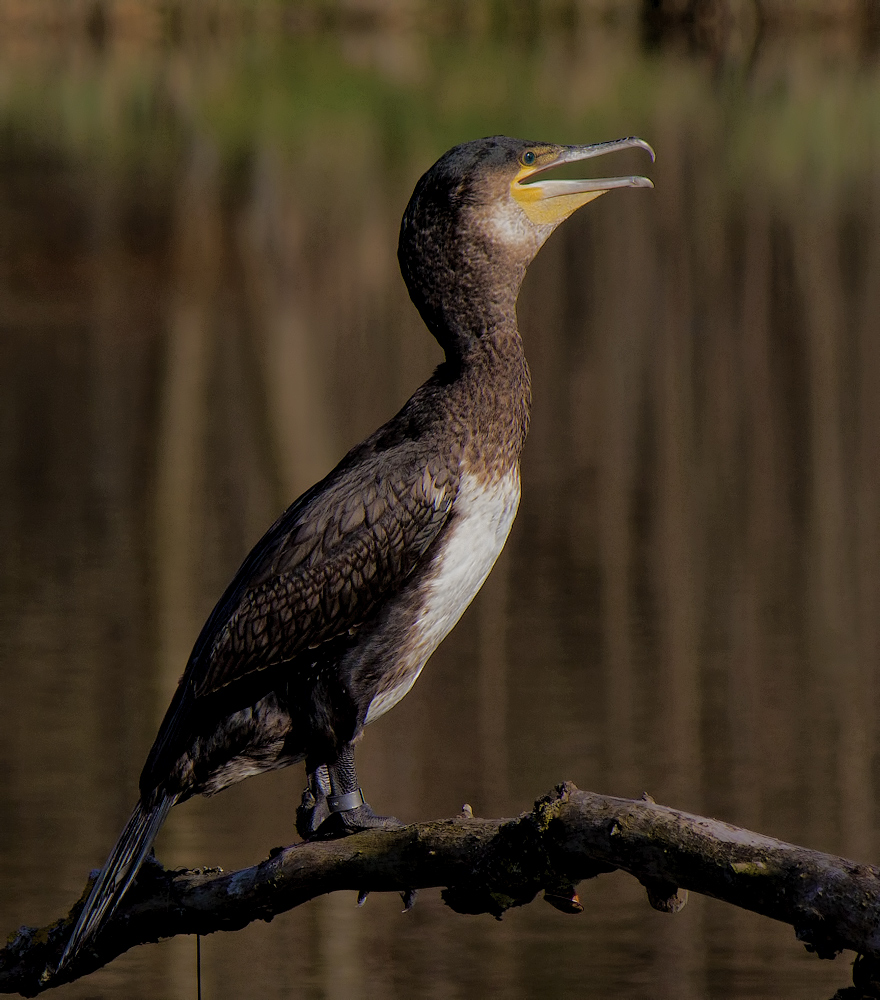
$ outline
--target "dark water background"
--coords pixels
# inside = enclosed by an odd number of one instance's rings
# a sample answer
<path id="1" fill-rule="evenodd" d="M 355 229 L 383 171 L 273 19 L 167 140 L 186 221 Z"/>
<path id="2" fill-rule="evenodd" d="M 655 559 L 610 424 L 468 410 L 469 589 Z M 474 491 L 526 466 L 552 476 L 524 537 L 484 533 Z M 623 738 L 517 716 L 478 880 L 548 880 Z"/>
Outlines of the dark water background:
<path id="1" fill-rule="evenodd" d="M 281 508 L 398 407 L 441 358 L 407 299 L 395 260 L 398 221 L 417 177 L 453 142 L 498 132 L 574 143 L 640 133 L 659 153 L 655 167 L 635 152 L 602 162 L 601 172 L 650 172 L 657 190 L 613 192 L 565 223 L 532 266 L 520 299 L 520 321 L 534 377 L 533 427 L 523 461 L 524 502 L 506 550 L 488 583 L 404 702 L 369 730 L 358 759 L 370 802 L 409 821 L 455 814 L 466 800 L 479 815 L 514 815 L 563 778 L 595 791 L 654 799 L 827 851 L 877 863 L 880 606 L 880 65 L 875 4 L 762 4 L 682 4 L 192 3 L 24 4 L 0 2 L 0 929 L 43 923 L 65 912 L 110 848 L 135 798 L 138 773 L 200 625 L 240 560 Z M 653 912 L 636 882 L 618 874 L 581 886 L 586 913 L 568 918 L 538 901 L 497 921 L 451 914 L 430 891 L 403 917 L 398 896 L 327 896 L 267 924 L 203 940 L 204 997 L 410 998 L 643 997 L 824 999 L 849 980 L 848 957 L 827 964 L 805 953 L 789 928 L 697 896 L 674 918 Z M 168 866 L 248 866 L 291 839 L 302 774 L 297 767 L 177 808 L 159 838 L 156 852 Z M 194 941 L 180 938 L 132 952 L 57 996 L 194 997 Z"/>

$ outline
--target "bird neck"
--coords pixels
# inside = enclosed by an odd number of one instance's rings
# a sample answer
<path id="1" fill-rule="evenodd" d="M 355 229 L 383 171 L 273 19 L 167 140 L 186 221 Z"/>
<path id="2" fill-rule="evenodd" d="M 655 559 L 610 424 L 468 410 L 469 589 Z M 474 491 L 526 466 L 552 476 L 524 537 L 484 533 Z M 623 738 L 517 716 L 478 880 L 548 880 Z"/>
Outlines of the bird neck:
<path id="1" fill-rule="evenodd" d="M 467 428 L 465 458 L 467 466 L 473 470 L 481 469 L 484 478 L 494 479 L 505 474 L 517 465 L 529 429 L 531 402 L 531 385 L 530 374 L 514 315 L 506 322 L 493 324 L 478 337 L 459 342 L 455 349 L 447 349 L 446 374 L 450 381 L 451 422 Z"/>
<path id="2" fill-rule="evenodd" d="M 490 341 L 521 349 L 516 319 L 516 302 L 525 269 L 500 266 L 489 257 L 460 255 L 449 255 L 436 261 L 431 267 L 418 267 L 418 281 L 407 281 L 411 296 L 428 328 L 441 345 L 450 361 L 465 360 L 473 350 L 479 351 L 481 343 Z"/>
<path id="3" fill-rule="evenodd" d="M 398 254 L 402 275 L 412 299 L 427 326 L 446 353 L 446 361 L 435 378 L 446 387 L 445 397 L 452 423 L 468 430 L 469 463 L 493 476 L 517 463 L 528 428 L 531 397 L 529 372 L 517 326 L 516 302 L 527 265 L 536 249 L 503 244 L 479 222 L 448 210 L 442 198 L 423 199 L 418 186 L 403 218 Z"/>
<path id="4" fill-rule="evenodd" d="M 447 199 L 426 195 L 420 189 L 426 183 L 423 177 L 402 219 L 398 255 L 401 272 L 410 295 L 426 324 L 452 362 L 465 357 L 486 336 L 507 341 L 516 330 L 515 306 L 527 264 L 538 248 L 500 241 L 491 226 L 479 216 L 451 208 Z"/>

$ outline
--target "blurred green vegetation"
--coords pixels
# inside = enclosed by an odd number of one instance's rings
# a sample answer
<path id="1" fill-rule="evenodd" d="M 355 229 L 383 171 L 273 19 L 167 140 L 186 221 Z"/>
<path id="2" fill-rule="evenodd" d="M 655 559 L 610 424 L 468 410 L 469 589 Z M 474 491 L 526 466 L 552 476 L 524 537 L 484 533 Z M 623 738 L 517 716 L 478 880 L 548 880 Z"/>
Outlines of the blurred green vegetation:
<path id="1" fill-rule="evenodd" d="M 478 135 L 500 132 L 569 141 L 634 132 L 649 134 L 655 123 L 675 119 L 704 140 L 723 140 L 727 170 L 745 186 L 759 170 L 763 181 L 786 183 L 806 168 L 816 183 L 837 183 L 880 153 L 880 71 L 876 15 L 870 3 L 840 2 L 818 9 L 807 3 L 694 3 L 534 2 L 512 5 L 496 3 L 338 2 L 285 3 L 278 0 L 176 3 L 28 3 L 0 1 L 0 120 L 7 148 L 25 140 L 94 156 L 163 162 L 176 160 L 194 132 L 209 137 L 229 163 L 267 145 L 293 162 L 304 145 L 367 169 L 370 156 L 386 168 Z"/>

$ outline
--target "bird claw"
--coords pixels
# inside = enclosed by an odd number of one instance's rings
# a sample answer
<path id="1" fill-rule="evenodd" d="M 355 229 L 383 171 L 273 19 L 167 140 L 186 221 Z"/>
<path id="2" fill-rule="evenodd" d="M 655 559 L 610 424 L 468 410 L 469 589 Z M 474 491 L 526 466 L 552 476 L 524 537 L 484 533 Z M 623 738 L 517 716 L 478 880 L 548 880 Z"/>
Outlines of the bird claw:
<path id="1" fill-rule="evenodd" d="M 323 794 L 316 797 L 308 787 L 303 794 L 302 801 L 296 812 L 296 829 L 303 840 L 313 839 L 317 831 L 330 815 L 327 799 Z"/>

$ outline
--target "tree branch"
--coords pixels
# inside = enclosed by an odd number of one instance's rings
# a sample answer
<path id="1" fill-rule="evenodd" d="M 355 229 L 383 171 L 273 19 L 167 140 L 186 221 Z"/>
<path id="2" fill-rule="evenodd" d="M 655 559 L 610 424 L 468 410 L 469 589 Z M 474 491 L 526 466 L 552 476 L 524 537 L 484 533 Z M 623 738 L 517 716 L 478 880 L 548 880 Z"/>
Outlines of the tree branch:
<path id="1" fill-rule="evenodd" d="M 619 799 L 581 791 L 568 782 L 536 802 L 534 810 L 514 820 L 475 820 L 467 807 L 460 818 L 411 825 L 399 831 L 368 831 L 337 841 L 305 843 L 279 850 L 255 867 L 231 873 L 215 870 L 167 871 L 157 863 L 146 865 L 110 923 L 93 947 L 54 980 L 44 970 L 57 962 L 83 899 L 65 917 L 42 929 L 23 927 L 0 954 L 0 992 L 30 996 L 88 974 L 135 945 L 178 934 L 236 930 L 256 919 L 266 920 L 322 894 L 340 890 L 400 892 L 409 900 L 414 889 L 441 886 L 445 902 L 458 912 L 500 915 L 509 907 L 527 904 L 543 889 L 546 900 L 565 912 L 576 913 L 582 909 L 573 888 L 579 881 L 619 868 L 635 876 L 646 888 L 651 905 L 670 913 L 682 908 L 689 889 L 793 925 L 798 939 L 824 959 L 850 948 L 865 957 L 857 967 L 865 981 L 875 975 L 880 956 L 880 870 L 798 847 L 713 820 L 677 811 L 650 801 Z"/>

